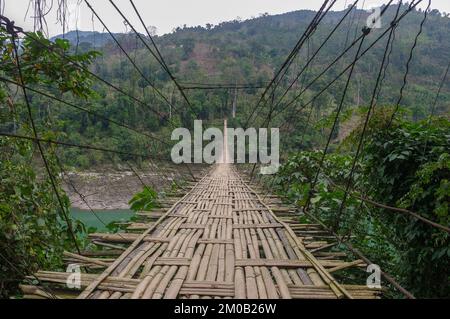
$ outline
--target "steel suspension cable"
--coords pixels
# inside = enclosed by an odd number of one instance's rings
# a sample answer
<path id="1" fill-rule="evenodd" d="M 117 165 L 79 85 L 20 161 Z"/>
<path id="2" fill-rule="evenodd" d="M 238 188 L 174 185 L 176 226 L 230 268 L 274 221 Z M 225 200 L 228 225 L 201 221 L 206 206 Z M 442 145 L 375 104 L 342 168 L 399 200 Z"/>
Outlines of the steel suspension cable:
<path id="1" fill-rule="evenodd" d="M 37 38 L 30 32 L 25 32 L 21 27 L 14 26 L 15 31 L 25 35 L 45 49 L 49 50 L 61 57 L 63 59 L 74 65 L 85 72 L 86 72 L 98 80 L 119 93 L 125 96 L 138 103 L 138 104 L 147 108 L 156 115 L 162 120 L 169 123 L 173 128 L 176 125 L 169 119 L 165 118 L 163 114 L 156 110 L 151 106 L 147 104 L 141 100 L 130 94 L 126 92 L 117 86 L 99 76 L 91 71 L 86 67 L 82 65 L 68 56 L 55 50 Z M 9 20 L 5 16 L 0 16 L 0 20 L 4 20 L 7 24 Z"/>
<path id="2" fill-rule="evenodd" d="M 352 184 L 353 176 L 360 153 L 361 153 L 365 135 L 371 116 L 373 110 L 375 105 L 375 99 L 378 88 L 382 74 L 385 62 L 386 62 L 387 56 L 389 50 L 390 42 L 392 38 L 392 32 L 393 28 L 392 27 L 389 35 L 388 40 L 386 44 L 382 61 L 379 70 L 374 89 L 372 95 L 371 101 L 366 116 L 362 131 L 360 137 L 357 149 L 352 164 L 351 170 L 347 178 L 345 192 L 338 211 L 336 216 L 334 228 L 336 229 L 339 225 L 341 216 Z"/>
<path id="3" fill-rule="evenodd" d="M 89 8 L 100 22 L 111 37 L 116 44 L 124 54 L 138 73 L 153 89 L 164 101 L 167 104 L 172 108 L 177 111 L 178 111 L 171 103 L 167 98 L 147 77 L 143 72 L 137 65 L 133 60 L 128 53 L 120 43 L 119 41 L 106 25 L 95 10 L 87 0 L 83 0 Z"/>
<path id="4" fill-rule="evenodd" d="M 333 134 L 336 128 L 346 95 L 353 72 L 355 66 L 360 52 L 363 44 L 364 37 L 358 48 L 355 58 L 354 62 L 350 70 L 349 76 L 345 85 L 341 100 L 336 112 L 332 128 L 329 134 L 326 145 L 319 163 L 319 166 L 317 170 L 313 181 L 311 184 L 310 190 L 305 206 L 305 210 L 308 210 L 312 194 L 315 190 L 316 185 L 326 157 Z M 392 40 L 395 29 L 396 28 L 392 28 L 386 45 L 386 50 L 392 45 L 391 39 Z M 394 20 L 398 17 L 401 5 L 401 1 L 400 1 L 395 15 Z M 384 56 L 386 57 L 386 51 Z M 368 36 L 369 32 L 366 33 Z M 385 64 L 384 61 L 383 59 L 383 64 Z"/>
<path id="5" fill-rule="evenodd" d="M 58 141 L 50 139 L 45 139 L 37 137 L 10 133 L 4 132 L 0 132 L 0 136 L 8 137 L 17 139 L 28 140 L 41 143 L 47 143 L 61 146 L 92 150 L 105 152 L 136 157 L 141 157 L 146 158 L 150 156 L 148 154 L 127 152 L 100 147 L 96 146 L 83 144 L 79 144 L 68 142 Z M 170 161 L 161 157 L 151 156 L 154 158 L 159 159 L 163 161 Z"/>
<path id="6" fill-rule="evenodd" d="M 294 60 L 292 59 L 289 63 L 287 67 L 285 68 L 284 72 L 272 89 L 271 95 L 271 102 L 268 114 L 264 122 L 263 126 L 268 126 L 271 121 L 272 115 L 278 105 L 278 102 L 275 106 L 275 92 L 281 82 L 282 77 L 286 74 L 288 69 Z M 308 41 L 308 45 L 311 37 L 324 17 L 335 3 L 337 1 L 333 1 L 324 13 L 321 13 L 321 16 L 313 23 L 311 28 L 308 32 L 308 34 L 302 44 L 303 46 L 304 41 Z M 289 87 L 283 95 L 283 98 L 287 93 L 293 86 L 301 75 L 300 73 L 299 76 L 291 83 Z M 312 59 L 307 58 L 308 62 L 305 66 L 301 72 L 302 73 L 307 70 Z M 265 104 L 268 103 L 266 99 Z M 302 83 L 302 87 L 305 85 Z M 300 46 L 299 50 L 302 48 Z M 299 52 L 297 50 L 296 54 Z M 305 77 L 302 78 L 305 80 Z M 321 47 L 319 50 L 320 51 Z"/>
<path id="7" fill-rule="evenodd" d="M 24 97 L 25 104 L 27 108 L 29 120 L 30 122 L 34 137 L 37 139 L 39 138 L 33 116 L 27 92 L 24 81 L 20 59 L 16 42 L 16 33 L 13 27 L 13 23 L 10 23 L 7 27 L 7 31 L 11 34 L 11 38 L 19 79 L 22 86 L 22 90 Z M 45 154 L 42 146 L 40 142 L 36 142 L 47 173 L 49 177 L 53 190 L 57 198 L 63 217 L 65 220 L 71 237 L 75 247 L 79 254 L 81 253 L 72 225 L 71 221 L 68 216 L 67 212 L 61 198 L 58 190 L 56 186 L 56 182 L 52 173 L 50 169 L 48 161 Z"/>
<path id="8" fill-rule="evenodd" d="M 316 14 L 316 18 L 310 26 L 310 28 L 308 31 L 307 35 L 298 46 L 298 48 L 292 56 L 288 64 L 287 65 L 284 69 L 282 74 L 278 78 L 273 88 L 272 89 L 272 96 L 280 84 L 284 76 L 285 76 L 297 55 L 304 44 L 304 43 L 310 39 L 317 29 L 317 28 L 326 15 L 336 2 L 336 0 L 333 0 L 325 11 L 324 12 L 325 4 L 319 10 L 317 16 Z"/>
<path id="9" fill-rule="evenodd" d="M 157 57 L 148 45 L 147 43 L 137 31 L 131 23 L 122 12 L 115 4 L 112 0 L 108 0 L 125 20 L 135 33 L 144 45 L 155 58 L 167 73 L 181 94 L 183 98 L 187 104 L 191 112 L 198 118 L 199 114 L 194 110 L 192 105 L 185 93 L 183 89 L 175 77 L 170 70 L 161 53 L 153 39 L 138 10 L 133 1 L 131 0 L 130 1 L 134 10 L 152 43 L 156 51 Z"/>
<path id="10" fill-rule="evenodd" d="M 281 109 L 274 117 L 278 116 L 280 114 L 287 108 L 291 105 L 298 99 L 316 82 L 335 64 L 348 52 L 349 52 L 351 48 L 361 41 L 364 36 L 364 32 L 363 34 L 353 41 L 347 49 L 345 50 L 330 64 L 317 76 L 296 96 Z M 309 102 L 305 105 L 303 105 L 303 108 L 310 104 L 314 98 L 322 94 L 326 90 L 347 71 L 351 67 L 351 63 L 330 83 L 316 96 Z M 392 28 L 392 24 L 391 27 L 384 32 L 380 37 L 365 50 L 361 54 L 361 55 L 358 59 L 365 55 L 374 45 L 380 39 Z M 391 0 L 381 13 L 383 15 L 393 0 Z"/>
<path id="11" fill-rule="evenodd" d="M 362 52 L 358 58 L 358 60 L 362 58 L 369 51 L 390 31 L 396 25 L 423 0 L 419 0 L 415 3 L 412 1 L 408 9 L 404 12 L 400 16 L 396 21 L 392 21 L 390 27 L 387 29 L 379 36 L 364 50 Z M 342 77 L 351 66 L 350 64 L 345 68 L 330 82 L 317 94 L 305 104 L 300 108 L 295 110 L 297 113 L 312 103 L 340 78 Z M 284 108 L 274 115 L 272 119 L 280 115 L 286 109 L 291 105 L 315 82 L 329 69 L 330 69 L 332 65 L 330 65 L 318 76 L 298 95 L 288 103 L 286 104 Z M 350 45 L 352 47 L 362 39 L 362 35 L 358 38 Z M 339 59 L 332 61 L 332 64 L 335 64 Z"/>
<path id="12" fill-rule="evenodd" d="M 90 110 L 79 106 L 70 102 L 64 100 L 55 96 L 48 94 L 47 93 L 30 87 L 25 85 L 25 89 L 48 98 L 52 100 L 56 101 L 94 116 L 106 121 L 119 127 L 124 128 L 144 136 L 162 143 L 167 143 L 151 134 L 144 132 L 138 130 L 122 122 L 117 121 Z M 18 87 L 22 87 L 22 84 L 18 82 L 0 76 L 0 81 L 18 86 Z"/>
<path id="13" fill-rule="evenodd" d="M 428 11 L 430 8 L 431 4 L 431 0 L 428 0 L 428 5 L 424 12 L 424 16 L 420 24 L 419 30 L 415 37 L 414 42 L 410 50 L 410 52 L 406 65 L 406 70 L 404 74 L 403 81 L 400 91 L 400 94 L 388 125 L 389 128 L 391 126 L 400 107 L 400 104 L 403 98 L 403 93 L 405 88 L 407 84 L 407 78 L 409 73 L 410 67 L 411 62 L 413 58 L 413 54 L 418 42 L 418 40 L 423 31 L 423 27 L 426 21 L 427 17 Z"/>
<path id="14" fill-rule="evenodd" d="M 313 54 L 311 58 L 307 61 L 305 65 L 288 87 L 282 95 L 278 100 L 274 108 L 276 108 L 279 106 L 286 95 L 305 70 L 315 58 L 322 49 L 337 30 L 347 17 L 355 6 L 356 6 L 359 0 L 356 0 L 351 6 L 348 10 L 335 26 L 322 43 L 319 47 Z"/>
<path id="15" fill-rule="evenodd" d="M 319 165 L 312 183 L 311 184 L 310 191 L 307 198 L 305 205 L 305 210 L 308 210 L 311 198 L 312 193 L 316 186 L 320 172 L 325 161 L 326 156 L 335 130 L 342 110 L 347 93 L 355 67 L 357 62 L 357 58 L 362 48 L 364 42 L 365 36 L 361 41 L 359 45 L 358 49 L 355 55 L 355 58 L 350 69 L 348 76 L 339 105 L 335 112 L 335 116 L 334 120 L 333 125 L 329 134 L 322 156 L 320 160 Z M 365 33 L 366 37 L 369 34 L 370 30 L 368 29 Z"/>
<path id="16" fill-rule="evenodd" d="M 328 0 L 325 0 L 320 9 L 316 14 L 313 19 L 308 26 L 288 56 L 285 61 L 272 79 L 262 94 L 245 123 L 244 127 L 247 127 L 250 121 L 254 114 L 260 106 L 272 86 L 279 77 L 289 63 L 292 58 L 300 49 L 305 39 L 309 33 L 313 25 L 317 19 L 321 12 L 328 2 Z"/>

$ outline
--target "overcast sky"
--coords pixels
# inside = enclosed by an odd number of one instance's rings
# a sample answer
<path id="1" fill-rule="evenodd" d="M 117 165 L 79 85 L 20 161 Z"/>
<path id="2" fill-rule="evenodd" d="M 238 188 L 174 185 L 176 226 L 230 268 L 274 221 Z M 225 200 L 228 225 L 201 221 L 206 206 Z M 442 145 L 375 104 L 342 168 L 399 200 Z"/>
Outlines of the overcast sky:
<path id="1" fill-rule="evenodd" d="M 176 27 L 184 25 L 190 26 L 205 25 L 206 23 L 217 24 L 223 21 L 229 21 L 237 18 L 246 19 L 256 16 L 262 13 L 277 14 L 303 9 L 318 9 L 323 2 L 319 0 L 133 0 L 148 26 L 155 26 L 159 35 L 171 32 Z M 104 31 L 96 19 L 93 26 L 91 10 L 83 3 L 77 8 L 76 3 L 80 0 L 68 0 L 71 9 L 70 20 L 70 29 L 91 30 Z M 5 15 L 16 21 L 16 24 L 27 30 L 33 30 L 32 9 L 26 14 L 29 0 L 3 0 L 5 4 Z M 123 20 L 107 0 L 88 0 L 113 32 L 122 32 L 126 31 Z M 129 0 L 114 0 L 131 21 L 133 25 L 137 27 L 139 23 L 130 4 Z M 56 10 L 52 10 L 47 18 L 48 26 L 48 31 L 51 36 L 62 33 L 62 26 L 56 23 Z M 442 12 L 450 12 L 450 0 L 432 0 L 432 8 L 438 9 Z M 389 2 L 386 0 L 360 0 L 359 9 L 365 1 L 364 10 Z M 338 0 L 332 10 L 341 10 L 355 0 Z M 429 1 L 424 0 L 420 7 L 424 9 Z M 47 0 L 48 4 L 53 1 Z M 142 27 L 138 30 L 143 32 Z"/>

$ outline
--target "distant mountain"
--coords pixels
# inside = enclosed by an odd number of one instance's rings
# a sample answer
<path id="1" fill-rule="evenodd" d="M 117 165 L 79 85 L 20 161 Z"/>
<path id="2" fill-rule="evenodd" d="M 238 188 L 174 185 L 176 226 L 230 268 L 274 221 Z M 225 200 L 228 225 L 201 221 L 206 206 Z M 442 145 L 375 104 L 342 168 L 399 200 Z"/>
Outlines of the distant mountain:
<path id="1" fill-rule="evenodd" d="M 154 38 L 167 65 L 180 83 L 264 83 L 269 81 L 289 54 L 316 13 L 308 9 L 276 15 L 266 15 L 242 21 L 235 20 L 212 25 L 176 28 L 172 33 Z M 113 82 L 135 90 L 147 87 L 149 80 L 170 93 L 172 81 L 160 64 L 133 33 L 116 34 L 121 45 L 136 62 L 147 79 L 143 79 L 107 33 L 78 31 L 72 31 L 58 38 L 66 38 L 73 44 L 78 43 L 82 51 L 93 47 L 104 54 L 95 63 L 95 68 L 101 76 Z M 409 66 L 406 89 L 402 99 L 403 105 L 411 109 L 413 116 L 418 119 L 429 113 L 429 108 L 435 97 L 438 83 L 442 81 L 443 73 L 450 60 L 450 18 L 433 9 L 428 15 Z M 378 104 L 396 104 L 410 52 L 424 15 L 423 10 L 414 10 L 404 18 L 396 29 L 394 43 L 388 57 L 389 62 L 382 81 L 382 90 L 378 100 Z M 354 9 L 321 49 L 295 86 L 300 86 L 302 81 L 311 81 L 358 37 L 371 12 Z M 369 103 L 376 77 L 386 45 L 386 36 L 376 44 L 357 63 L 352 81 L 347 91 L 347 105 L 363 105 Z M 310 39 L 305 44 L 281 84 L 286 89 L 305 63 L 309 55 L 315 52 L 347 11 L 334 11 L 328 13 Z M 227 108 L 231 98 L 226 90 L 207 91 L 191 90 L 190 95 L 192 102 L 205 117 L 213 118 Z M 318 92 L 348 64 L 352 62 L 357 46 L 353 48 L 331 69 L 312 85 L 302 97 L 306 103 L 309 97 Z M 316 100 L 318 113 L 333 109 L 340 99 L 342 92 L 342 82 L 338 81 Z M 382 29 L 373 29 L 364 42 L 363 48 L 367 48 L 384 30 L 396 13 L 398 6 L 391 6 L 383 16 Z M 437 110 L 440 114 L 447 114 L 450 109 L 450 82 L 446 81 L 442 87 Z M 245 111 L 256 103 L 257 91 L 250 89 L 239 93 L 240 111 Z M 288 91 L 284 101 L 293 100 L 298 89 Z M 404 3 L 401 13 L 408 8 Z"/>
<path id="2" fill-rule="evenodd" d="M 83 43 L 89 43 L 91 47 L 97 47 L 97 48 L 105 46 L 109 42 L 113 40 L 109 33 L 105 33 L 94 31 L 83 31 L 79 30 L 77 31 L 71 31 L 65 34 L 58 35 L 51 38 L 52 41 L 57 38 L 66 39 L 70 41 L 72 45 L 76 46 L 77 44 L 80 45 Z M 127 38 L 130 37 L 130 34 L 124 33 L 113 33 L 113 35 L 119 39 Z M 141 36 L 146 37 L 145 35 L 141 34 Z M 134 37 L 134 33 L 133 33 L 131 37 Z"/>
<path id="3" fill-rule="evenodd" d="M 58 38 L 65 39 L 69 40 L 73 45 L 84 43 L 89 43 L 93 47 L 100 47 L 104 46 L 107 42 L 112 41 L 111 36 L 107 33 L 102 33 L 95 31 L 71 31 L 67 33 L 55 36 L 51 38 L 52 41 Z"/>

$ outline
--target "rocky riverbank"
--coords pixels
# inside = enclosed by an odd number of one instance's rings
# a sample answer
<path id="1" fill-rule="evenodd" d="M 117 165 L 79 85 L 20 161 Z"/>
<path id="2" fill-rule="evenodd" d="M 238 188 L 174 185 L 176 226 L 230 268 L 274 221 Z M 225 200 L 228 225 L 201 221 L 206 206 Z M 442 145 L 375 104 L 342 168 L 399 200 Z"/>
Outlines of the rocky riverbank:
<path id="1" fill-rule="evenodd" d="M 86 210 L 91 208 L 97 210 L 129 209 L 128 202 L 135 194 L 143 189 L 143 183 L 159 190 L 173 180 L 173 177 L 169 177 L 168 180 L 162 180 L 160 175 L 154 173 L 144 172 L 137 172 L 142 182 L 139 179 L 133 171 L 106 171 L 104 172 L 68 172 L 63 178 L 63 186 L 71 201 L 72 207 Z"/>

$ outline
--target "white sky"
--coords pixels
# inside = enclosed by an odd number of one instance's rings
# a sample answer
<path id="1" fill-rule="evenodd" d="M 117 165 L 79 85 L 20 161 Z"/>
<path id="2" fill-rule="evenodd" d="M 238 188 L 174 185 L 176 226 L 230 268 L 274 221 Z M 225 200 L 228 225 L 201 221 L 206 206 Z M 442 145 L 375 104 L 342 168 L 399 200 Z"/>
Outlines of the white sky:
<path id="1" fill-rule="evenodd" d="M 185 24 L 189 26 L 204 25 L 208 23 L 217 24 L 224 21 L 232 20 L 238 17 L 245 19 L 257 16 L 262 13 L 277 14 L 303 9 L 318 9 L 324 1 L 318 0 L 156 0 L 133 0 L 148 26 L 156 26 L 159 35 L 171 32 L 176 27 Z M 15 21 L 17 26 L 22 26 L 26 30 L 33 30 L 32 10 L 26 15 L 29 0 L 3 0 L 5 4 L 5 15 Z M 108 26 L 114 32 L 122 32 L 126 30 L 123 20 L 107 0 L 88 0 Z M 80 30 L 93 30 L 92 13 L 83 2 L 77 11 L 76 3 L 80 0 L 67 0 L 72 8 L 69 27 L 72 31 L 77 25 Z M 141 26 L 128 0 L 113 0 L 120 7 L 135 27 Z M 51 36 L 62 33 L 62 27 L 56 23 L 56 10 L 52 10 L 47 18 L 48 26 L 48 31 Z M 450 14 L 450 0 L 433 0 L 431 7 Z M 389 0 L 365 0 L 365 9 L 369 9 L 387 2 Z M 338 0 L 332 10 L 343 10 L 345 6 L 351 3 L 355 0 Z M 94 30 L 103 31 L 99 21 L 94 20 Z M 424 9 L 429 1 L 425 0 L 418 6 Z M 139 31 L 144 32 L 143 28 L 138 27 Z M 360 8 L 364 0 L 360 0 Z M 48 4 L 53 0 L 47 0 Z"/>

